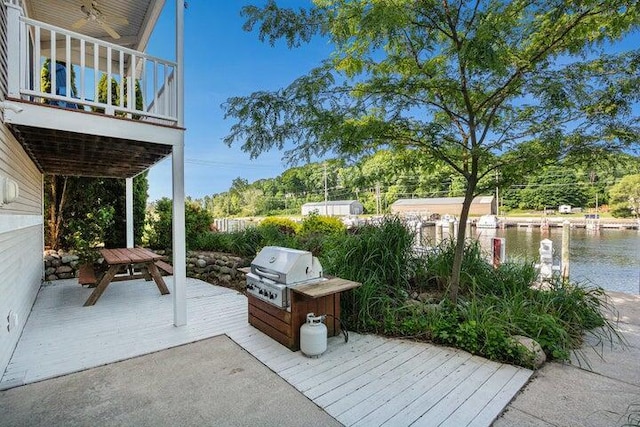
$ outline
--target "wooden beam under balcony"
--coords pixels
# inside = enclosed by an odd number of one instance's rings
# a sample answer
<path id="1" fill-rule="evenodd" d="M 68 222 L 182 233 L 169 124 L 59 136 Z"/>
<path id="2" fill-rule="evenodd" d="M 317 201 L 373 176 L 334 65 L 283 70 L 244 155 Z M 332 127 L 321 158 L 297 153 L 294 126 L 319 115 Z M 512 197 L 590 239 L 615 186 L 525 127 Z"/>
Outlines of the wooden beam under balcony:
<path id="1" fill-rule="evenodd" d="M 7 102 L 16 108 L 5 109 L 5 121 L 13 133 L 42 172 L 46 174 L 117 178 L 132 177 L 144 171 L 171 154 L 173 146 L 185 130 L 180 128 L 91 112 L 57 107 L 37 103 L 12 100 Z"/>

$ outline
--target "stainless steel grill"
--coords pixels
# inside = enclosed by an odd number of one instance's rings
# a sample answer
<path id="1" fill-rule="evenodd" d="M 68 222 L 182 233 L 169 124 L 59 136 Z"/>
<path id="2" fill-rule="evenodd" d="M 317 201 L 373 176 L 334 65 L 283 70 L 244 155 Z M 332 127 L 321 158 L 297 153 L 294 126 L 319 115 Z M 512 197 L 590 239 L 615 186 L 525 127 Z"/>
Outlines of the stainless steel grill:
<path id="1" fill-rule="evenodd" d="M 247 292 L 258 298 L 281 308 L 288 308 L 290 299 L 289 294 L 291 288 L 301 284 L 322 280 L 323 273 L 321 264 L 310 252 L 287 248 L 272 246 L 267 246 L 262 249 L 251 263 L 251 272 L 247 274 Z"/>

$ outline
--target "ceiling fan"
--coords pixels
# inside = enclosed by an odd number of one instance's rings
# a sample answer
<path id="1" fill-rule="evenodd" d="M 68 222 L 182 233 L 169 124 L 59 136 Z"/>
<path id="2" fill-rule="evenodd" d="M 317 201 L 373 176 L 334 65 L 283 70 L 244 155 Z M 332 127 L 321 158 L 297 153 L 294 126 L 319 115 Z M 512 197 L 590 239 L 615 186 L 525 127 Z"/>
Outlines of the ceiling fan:
<path id="1" fill-rule="evenodd" d="M 128 20 L 123 17 L 105 15 L 98 7 L 98 3 L 96 1 L 88 0 L 81 0 L 82 2 L 80 9 L 86 16 L 75 22 L 72 27 L 75 31 L 81 28 L 89 22 L 94 22 L 101 26 L 113 39 L 119 39 L 120 35 L 112 28 L 110 24 L 119 25 L 128 25 Z"/>

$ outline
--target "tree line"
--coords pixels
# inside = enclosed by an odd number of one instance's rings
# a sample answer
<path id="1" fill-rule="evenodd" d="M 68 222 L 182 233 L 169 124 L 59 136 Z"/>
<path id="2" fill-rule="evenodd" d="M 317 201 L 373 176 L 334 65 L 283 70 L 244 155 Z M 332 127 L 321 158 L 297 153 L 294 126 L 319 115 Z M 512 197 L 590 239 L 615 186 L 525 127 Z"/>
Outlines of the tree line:
<path id="1" fill-rule="evenodd" d="M 391 204 L 401 198 L 459 197 L 464 196 L 464 180 L 443 162 L 427 162 L 423 157 L 409 151 L 382 150 L 351 163 L 343 159 L 333 159 L 322 162 L 316 162 L 288 169 L 276 177 L 249 182 L 241 177 L 234 179 L 229 190 L 192 200 L 216 217 L 285 215 L 298 215 L 303 203 L 323 201 L 325 193 L 325 170 L 328 200 L 358 200 L 364 204 L 366 213 L 376 214 L 379 206 L 382 214 L 388 212 Z M 582 163 L 568 162 L 542 168 L 537 172 L 521 176 L 510 185 L 498 189 L 502 210 L 507 211 L 516 209 L 527 210 L 557 209 L 561 205 L 586 208 L 609 205 L 611 201 L 611 190 L 623 177 L 640 173 L 640 157 L 627 154 L 605 155 L 596 163 Z"/>

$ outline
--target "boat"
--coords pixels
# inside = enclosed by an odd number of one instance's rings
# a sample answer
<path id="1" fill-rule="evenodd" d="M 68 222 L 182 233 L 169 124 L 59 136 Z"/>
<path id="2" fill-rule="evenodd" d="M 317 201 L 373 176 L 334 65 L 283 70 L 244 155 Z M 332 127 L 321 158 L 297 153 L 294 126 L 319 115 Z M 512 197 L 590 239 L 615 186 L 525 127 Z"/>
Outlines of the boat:
<path id="1" fill-rule="evenodd" d="M 499 227 L 500 222 L 497 216 L 495 215 L 483 215 L 478 219 L 476 223 L 476 227 L 479 229 L 495 229 Z"/>

